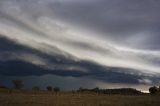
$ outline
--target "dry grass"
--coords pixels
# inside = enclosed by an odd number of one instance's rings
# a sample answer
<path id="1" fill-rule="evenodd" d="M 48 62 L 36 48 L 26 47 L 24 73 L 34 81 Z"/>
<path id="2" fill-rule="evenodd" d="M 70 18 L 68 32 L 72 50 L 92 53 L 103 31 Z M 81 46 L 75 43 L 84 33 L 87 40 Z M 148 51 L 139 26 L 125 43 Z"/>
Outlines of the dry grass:
<path id="1" fill-rule="evenodd" d="M 0 94 L 0 106 L 160 106 L 160 98 L 157 96 L 146 95 L 142 96 L 115 96 L 91 94 L 81 94 L 63 93 L 56 94 L 44 93 L 40 93 L 36 94 L 32 93 L 25 93 L 27 94 L 21 93 L 14 93 L 10 94 L 4 93 L 5 94 Z"/>

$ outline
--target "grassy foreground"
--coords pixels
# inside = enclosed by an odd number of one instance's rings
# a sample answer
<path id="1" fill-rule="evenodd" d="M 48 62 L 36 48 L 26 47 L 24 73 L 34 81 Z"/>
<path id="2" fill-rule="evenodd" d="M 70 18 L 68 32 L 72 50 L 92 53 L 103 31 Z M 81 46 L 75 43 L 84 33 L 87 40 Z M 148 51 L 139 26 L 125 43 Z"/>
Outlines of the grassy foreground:
<path id="1" fill-rule="evenodd" d="M 30 93 L 13 93 L 11 94 L 5 93 L 1 94 L 0 95 L 0 106 L 160 106 L 160 96 L 143 95 L 141 96 L 125 96 L 111 95 L 107 95 L 89 94 L 83 94 L 61 93 L 57 94 L 43 93 L 36 93 L 38 94 Z"/>

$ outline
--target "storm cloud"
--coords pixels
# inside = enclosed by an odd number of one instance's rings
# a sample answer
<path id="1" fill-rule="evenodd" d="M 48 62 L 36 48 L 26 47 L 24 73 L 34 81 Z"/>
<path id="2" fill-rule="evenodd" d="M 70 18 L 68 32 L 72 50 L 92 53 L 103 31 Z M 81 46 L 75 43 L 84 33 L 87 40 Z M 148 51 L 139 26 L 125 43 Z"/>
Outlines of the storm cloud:
<path id="1" fill-rule="evenodd" d="M 0 48 L 1 74 L 6 75 L 32 75 L 32 71 L 27 74 L 27 70 L 23 72 L 8 72 L 4 70 L 9 70 L 8 67 L 12 67 L 14 62 L 15 66 L 20 63 L 19 62 L 24 64 L 28 67 L 33 66 L 30 70 L 42 70 L 39 72 L 37 71 L 33 72 L 34 75 L 54 74 L 61 76 L 73 76 L 75 77 L 86 76 L 106 82 L 117 83 L 143 83 L 148 84 L 159 83 L 160 67 L 159 65 L 160 61 L 160 51 L 159 34 L 160 22 L 159 20 L 160 16 L 159 12 L 160 8 L 159 6 L 160 2 L 156 0 L 113 0 L 43 0 L 0 0 L 0 35 L 1 43 Z M 129 82 L 124 82 L 129 78 Z M 3 65 L 8 63 L 8 66 Z M 104 78 L 106 74 L 107 78 Z"/>

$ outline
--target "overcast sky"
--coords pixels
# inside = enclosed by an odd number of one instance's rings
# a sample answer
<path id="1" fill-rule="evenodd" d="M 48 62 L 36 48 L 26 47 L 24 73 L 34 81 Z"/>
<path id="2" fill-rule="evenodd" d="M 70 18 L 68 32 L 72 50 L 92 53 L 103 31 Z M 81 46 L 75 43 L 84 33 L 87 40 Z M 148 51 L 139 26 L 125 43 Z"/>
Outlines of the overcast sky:
<path id="1" fill-rule="evenodd" d="M 159 43 L 160 35 L 160 12 L 160 1 L 158 0 L 0 0 L 0 36 L 6 37 L 18 43 L 38 50 L 47 54 L 54 55 L 52 54 L 56 53 L 60 54 L 77 61 L 85 60 L 93 62 L 107 67 L 109 66 L 116 67 L 133 69 L 137 70 L 141 73 L 144 73 L 150 75 L 155 75 L 160 74 L 160 41 Z M 29 54 L 24 53 L 18 56 L 25 61 L 40 65 L 44 64 L 50 66 L 49 60 Z M 26 56 L 31 58 L 25 58 Z M 133 72 L 127 72 L 130 73 L 135 73 Z M 59 52 L 58 50 L 54 48 L 58 48 Z M 14 55 L 16 58 L 18 57 Z"/>

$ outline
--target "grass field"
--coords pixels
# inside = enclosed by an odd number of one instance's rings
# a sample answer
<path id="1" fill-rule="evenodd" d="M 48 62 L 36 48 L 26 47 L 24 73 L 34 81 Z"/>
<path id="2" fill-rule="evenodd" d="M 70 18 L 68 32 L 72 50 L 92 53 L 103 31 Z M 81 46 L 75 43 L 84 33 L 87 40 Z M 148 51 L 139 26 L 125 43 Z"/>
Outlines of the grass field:
<path id="1" fill-rule="evenodd" d="M 160 106 L 160 96 L 147 95 L 135 96 L 129 96 L 107 95 L 89 94 L 80 94 L 74 93 L 76 94 L 68 93 L 64 93 L 52 94 L 47 92 L 45 93 L 36 93 L 38 94 L 30 93 L 10 93 L 12 94 L 4 93 L 0 93 L 0 106 Z"/>

